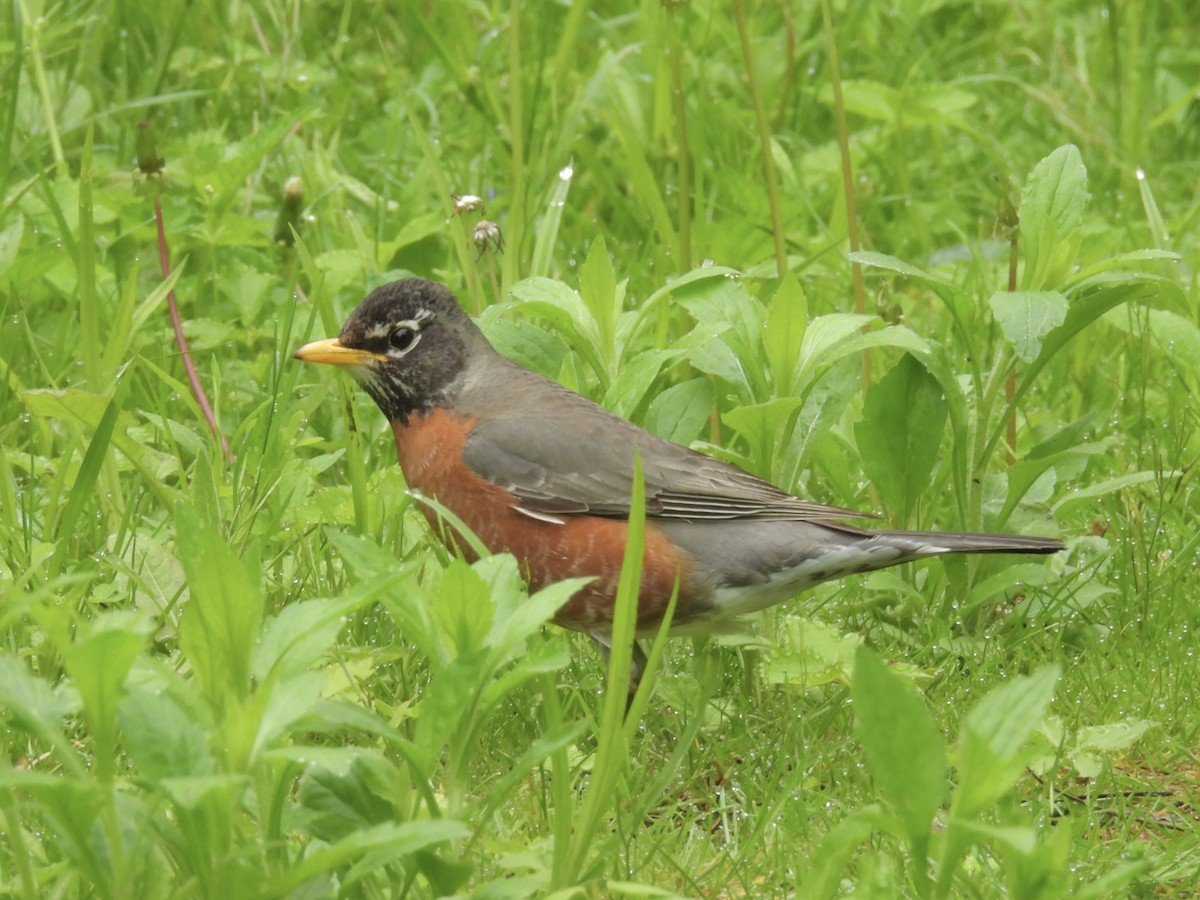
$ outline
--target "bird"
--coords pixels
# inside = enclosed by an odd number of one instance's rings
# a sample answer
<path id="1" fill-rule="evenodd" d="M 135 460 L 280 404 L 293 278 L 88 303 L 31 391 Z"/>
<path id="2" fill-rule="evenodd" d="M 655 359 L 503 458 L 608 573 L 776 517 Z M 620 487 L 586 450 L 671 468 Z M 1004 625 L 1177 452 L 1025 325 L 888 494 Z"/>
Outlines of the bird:
<path id="1" fill-rule="evenodd" d="M 677 589 L 670 635 L 699 635 L 728 629 L 729 621 L 787 600 L 822 582 L 942 554 L 1051 554 L 1065 547 L 1057 538 L 1003 534 L 882 530 L 845 522 L 873 516 L 805 500 L 734 465 L 664 439 L 499 354 L 445 285 L 420 278 L 408 278 L 376 287 L 347 317 L 337 337 L 306 344 L 292 354 L 301 361 L 334 365 L 348 372 L 374 401 L 390 424 L 406 484 L 451 511 L 492 553 L 510 552 L 518 561 L 530 592 L 575 576 L 591 579 L 558 610 L 554 624 L 591 635 L 607 658 L 611 645 L 616 591 L 625 552 L 636 458 L 640 457 L 645 499 L 644 553 L 636 617 L 636 639 L 655 636 Z M 440 523 L 433 507 L 422 509 L 440 539 L 470 560 L 474 556 L 464 535 Z M 630 693 L 636 688 L 647 659 L 635 638 Z"/>

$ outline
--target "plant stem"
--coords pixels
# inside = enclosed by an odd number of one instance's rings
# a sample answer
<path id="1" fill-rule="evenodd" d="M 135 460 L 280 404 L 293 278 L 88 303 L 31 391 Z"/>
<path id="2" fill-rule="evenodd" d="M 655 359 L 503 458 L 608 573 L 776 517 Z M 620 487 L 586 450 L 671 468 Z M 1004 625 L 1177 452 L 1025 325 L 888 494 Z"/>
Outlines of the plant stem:
<path id="1" fill-rule="evenodd" d="M 521 0 L 512 0 L 509 28 L 509 125 L 511 148 L 510 200 L 508 222 L 510 252 L 504 255 L 502 286 L 506 290 L 519 279 L 520 249 L 524 242 L 526 189 L 524 117 L 521 36 Z"/>
<path id="2" fill-rule="evenodd" d="M 667 8 L 664 12 L 669 66 L 671 74 L 671 91 L 676 121 L 678 184 L 677 189 L 680 271 L 690 271 L 692 267 L 691 232 L 692 208 L 692 175 L 685 98 L 682 80 L 681 47 L 675 25 L 675 13 Z"/>
<path id="3" fill-rule="evenodd" d="M 840 76 L 840 66 L 831 9 L 829 0 L 822 0 L 822 11 L 839 148 L 841 158 L 843 185 L 847 222 L 847 237 L 851 253 L 857 253 L 860 247 L 858 230 L 852 159 L 849 146 L 848 130 Z M 861 264 L 851 261 L 851 270 L 856 313 L 863 314 L 865 310 L 865 292 Z M 862 377 L 864 389 L 870 381 L 870 354 L 864 350 Z"/>
<path id="4" fill-rule="evenodd" d="M 55 162 L 56 171 L 59 176 L 66 176 L 68 169 L 54 113 L 54 107 L 44 66 L 41 49 L 41 36 L 42 28 L 39 20 L 29 21 L 30 17 L 25 3 L 21 2 L 21 12 L 30 28 L 29 52 L 32 63 L 34 79 L 42 107 L 45 126 Z"/>
<path id="5" fill-rule="evenodd" d="M 742 49 L 750 92 L 754 109 L 772 222 L 772 231 L 777 269 L 777 277 L 782 278 L 788 268 L 776 174 L 773 159 L 770 134 L 764 106 L 758 83 L 742 0 L 733 0 L 733 8 Z"/>
<path id="6" fill-rule="evenodd" d="M 195 398 L 213 435 L 218 438 L 221 445 L 222 452 L 228 462 L 232 463 L 233 459 L 227 439 L 220 430 L 213 410 L 196 370 L 183 329 L 174 290 L 172 288 L 167 295 L 168 306 L 177 345 L 180 349 L 186 372 Z M 165 234 L 164 221 L 158 184 L 154 181 L 153 195 L 159 252 L 160 269 L 164 280 L 170 277 L 169 252 Z"/>

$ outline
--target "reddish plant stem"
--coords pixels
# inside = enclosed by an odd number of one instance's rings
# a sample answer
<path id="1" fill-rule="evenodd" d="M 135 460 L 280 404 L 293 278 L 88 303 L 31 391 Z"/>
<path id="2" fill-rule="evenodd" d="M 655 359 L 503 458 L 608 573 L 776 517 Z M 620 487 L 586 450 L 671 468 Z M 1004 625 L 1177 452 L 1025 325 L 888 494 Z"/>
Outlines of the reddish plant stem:
<path id="1" fill-rule="evenodd" d="M 1008 373 L 1005 388 L 1006 399 L 1010 412 L 1006 430 L 1008 446 L 1006 452 L 1006 460 L 1009 467 L 1013 466 L 1015 462 L 1015 450 L 1017 438 L 1016 410 L 1012 408 L 1012 403 L 1015 396 L 1016 380 L 1015 363 Z M 1008 292 L 1013 292 L 1017 291 L 1019 233 L 1014 229 L 1010 242 L 1010 254 L 1008 280 Z"/>
<path id="2" fill-rule="evenodd" d="M 174 290 L 170 289 L 167 296 L 168 306 L 177 344 L 180 350 L 193 394 L 197 401 L 212 433 L 219 439 L 223 454 L 228 462 L 232 463 L 234 458 L 226 438 L 218 426 L 213 409 L 197 373 L 183 329 Z M 170 275 L 169 251 L 166 239 L 163 214 L 157 183 L 154 189 L 154 206 L 157 231 L 160 267 L 163 279 L 167 279 Z"/>

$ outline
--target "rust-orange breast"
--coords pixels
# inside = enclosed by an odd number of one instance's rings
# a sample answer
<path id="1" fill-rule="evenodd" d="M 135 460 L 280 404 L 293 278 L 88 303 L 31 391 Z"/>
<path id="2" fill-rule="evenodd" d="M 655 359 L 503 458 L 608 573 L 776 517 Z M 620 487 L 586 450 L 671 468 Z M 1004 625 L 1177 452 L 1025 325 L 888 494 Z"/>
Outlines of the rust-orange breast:
<path id="1" fill-rule="evenodd" d="M 518 512 L 516 499 L 505 489 L 475 474 L 462 460 L 462 448 L 475 421 L 437 409 L 422 417 L 412 416 L 407 424 L 393 423 L 398 459 L 409 485 L 453 511 L 492 552 L 510 552 L 520 561 L 531 590 L 571 577 L 592 577 L 596 580 L 576 594 L 559 612 L 554 622 L 570 629 L 604 631 L 611 624 L 615 594 L 624 554 L 628 528 L 625 520 L 583 516 L 566 516 L 562 525 L 535 519 Z M 653 629 L 663 616 L 677 577 L 683 579 L 681 590 L 687 589 L 688 559 L 651 523 L 647 523 L 639 608 L 639 630 Z M 471 554 L 456 532 L 448 535 L 433 511 L 425 507 L 425 516 L 444 542 L 452 540 L 466 556 Z M 686 592 L 680 599 L 681 608 L 687 602 Z"/>

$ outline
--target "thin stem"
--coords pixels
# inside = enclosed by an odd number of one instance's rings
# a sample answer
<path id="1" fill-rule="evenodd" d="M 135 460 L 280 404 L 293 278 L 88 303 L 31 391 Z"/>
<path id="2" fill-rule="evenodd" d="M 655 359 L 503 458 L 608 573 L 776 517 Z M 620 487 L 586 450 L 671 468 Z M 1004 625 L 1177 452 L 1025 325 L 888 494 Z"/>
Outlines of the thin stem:
<path id="1" fill-rule="evenodd" d="M 218 426 L 214 412 L 198 376 L 183 329 L 174 290 L 170 289 L 167 295 L 168 307 L 176 339 L 194 396 L 207 422 L 211 432 L 219 439 L 223 454 L 228 462 L 234 461 L 228 442 Z M 164 220 L 157 180 L 154 184 L 154 207 L 158 241 L 160 268 L 164 280 L 170 277 L 169 252 L 165 234 Z"/>
<path id="2" fill-rule="evenodd" d="M 1007 439 L 1006 460 L 1007 464 L 1010 468 L 1015 462 L 1015 451 L 1017 436 L 1015 408 L 1013 409 L 1016 386 L 1016 372 L 1014 367 L 1008 371 L 1005 388 L 1005 393 L 1009 414 L 1007 421 Z M 1011 294 L 1017 290 L 1018 262 L 1018 234 L 1015 230 L 1010 241 L 1010 253 L 1008 279 L 1008 290 Z"/>
<path id="3" fill-rule="evenodd" d="M 840 67 L 831 8 L 828 0 L 822 0 L 822 8 L 839 149 L 841 160 L 847 222 L 847 234 L 850 252 L 856 253 L 860 248 L 852 161 L 840 75 Z M 855 298 L 855 311 L 859 314 L 865 313 L 865 291 L 861 264 L 851 261 L 852 280 Z M 862 376 L 864 388 L 870 381 L 870 355 L 864 351 Z"/>
<path id="4" fill-rule="evenodd" d="M 674 26 L 674 13 L 669 8 L 665 13 L 669 63 L 673 104 L 676 121 L 677 161 L 679 182 L 677 191 L 680 258 L 681 271 L 691 271 L 692 265 L 691 232 L 692 210 L 692 175 L 685 100 L 682 77 L 681 50 L 677 32 Z"/>
<path id="5" fill-rule="evenodd" d="M 29 46 L 34 78 L 43 110 L 44 121 L 51 146 L 57 172 L 61 177 L 68 172 L 63 149 L 54 114 L 54 107 L 44 66 L 41 49 L 41 36 L 42 28 L 39 21 L 29 22 L 29 11 L 23 1 L 20 10 L 30 26 L 30 39 Z"/>
<path id="6" fill-rule="evenodd" d="M 524 242 L 525 226 L 525 198 L 526 192 L 524 116 L 521 35 L 521 0 L 512 0 L 509 33 L 509 125 L 511 148 L 510 198 L 508 228 L 512 250 L 505 255 L 503 267 L 503 288 L 509 288 L 519 278 L 520 248 Z"/>
<path id="7" fill-rule="evenodd" d="M 769 127 L 753 61 L 753 55 L 742 0 L 733 0 L 733 7 L 745 63 L 748 83 L 754 109 L 772 222 L 772 230 L 778 277 L 782 278 L 787 270 L 787 260 L 777 180 L 772 154 Z"/>

